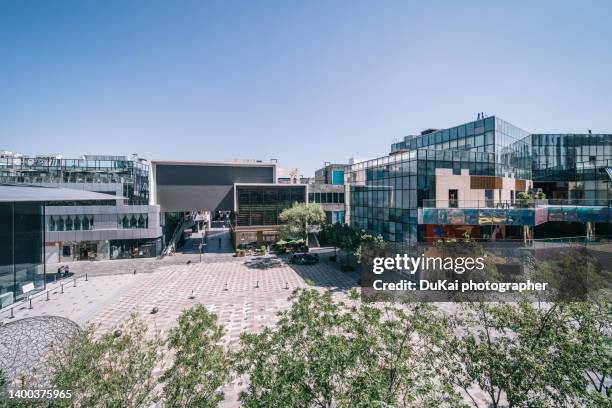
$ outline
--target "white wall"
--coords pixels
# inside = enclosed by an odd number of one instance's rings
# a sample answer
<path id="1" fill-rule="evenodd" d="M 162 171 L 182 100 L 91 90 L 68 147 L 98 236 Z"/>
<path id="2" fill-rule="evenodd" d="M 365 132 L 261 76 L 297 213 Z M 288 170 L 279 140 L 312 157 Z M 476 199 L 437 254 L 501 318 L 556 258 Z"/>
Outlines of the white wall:
<path id="1" fill-rule="evenodd" d="M 443 208 L 448 206 L 449 189 L 458 189 L 458 207 L 463 208 L 482 206 L 485 204 L 485 189 L 471 189 L 470 175 L 468 169 L 461 169 L 461 175 L 452 175 L 452 169 L 444 169 L 438 168 L 436 171 L 436 205 Z M 514 178 L 506 177 L 502 177 L 502 189 L 494 189 L 493 202 L 511 202 L 511 193 L 514 189 L 515 199 L 516 197 L 516 182 Z M 527 189 L 532 188 L 532 181 L 527 180 Z"/>

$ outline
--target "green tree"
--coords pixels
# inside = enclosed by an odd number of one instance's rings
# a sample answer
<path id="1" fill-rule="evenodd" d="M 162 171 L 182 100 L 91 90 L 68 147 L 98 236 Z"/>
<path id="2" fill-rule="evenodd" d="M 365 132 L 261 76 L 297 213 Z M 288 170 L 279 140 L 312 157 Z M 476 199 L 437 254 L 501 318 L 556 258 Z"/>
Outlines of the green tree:
<path id="1" fill-rule="evenodd" d="M 161 349 L 162 343 L 156 335 L 148 339 L 145 325 L 133 315 L 121 329 L 121 335 L 116 337 L 114 333 L 107 333 L 98 338 L 94 337 L 94 328 L 90 327 L 84 331 L 74 335 L 67 344 L 60 344 L 55 347 L 51 355 L 50 362 L 52 372 L 51 382 L 55 389 L 72 390 L 73 400 L 56 399 L 53 406 L 114 407 L 148 407 L 160 399 L 156 390 L 157 383 L 152 372 L 161 362 Z"/>
<path id="2" fill-rule="evenodd" d="M 260 334 L 242 334 L 241 339 L 241 350 L 235 355 L 238 374 L 249 374 L 249 385 L 240 398 L 244 407 L 278 406 L 287 407 L 373 407 L 396 406 L 418 407 L 437 406 L 462 406 L 458 395 L 445 381 L 438 381 L 435 354 L 444 337 L 437 334 L 442 326 L 432 309 L 422 305 L 404 310 L 392 307 L 381 308 L 364 305 L 353 306 L 340 302 L 335 302 L 329 292 L 322 294 L 314 290 L 295 291 L 290 300 L 294 301 L 290 310 L 282 313 L 275 329 L 267 328 Z"/>
<path id="3" fill-rule="evenodd" d="M 345 253 L 344 262 L 347 265 L 350 261 L 350 256 L 353 256 L 359 247 L 360 241 L 360 237 L 355 229 L 348 225 L 343 225 L 339 231 L 338 242 L 337 240 L 338 245 L 337 246 Z"/>
<path id="4" fill-rule="evenodd" d="M 611 404 L 609 385 L 611 353 L 610 308 L 597 308 L 589 303 L 571 303 L 548 304 L 543 308 L 525 302 L 518 304 L 498 304 L 476 303 L 470 304 L 457 322 L 457 331 L 464 334 L 452 337 L 444 358 L 449 361 L 449 381 L 462 388 L 477 406 L 473 393 L 474 389 L 479 389 L 487 395 L 489 404 L 493 407 L 507 405 L 511 407 L 554 406 L 602 406 Z"/>
<path id="5" fill-rule="evenodd" d="M 354 254 L 356 257 L 358 263 L 369 262 L 373 257 L 384 256 L 385 244 L 383 237 L 380 234 L 374 235 L 368 233 L 361 229 L 357 234 L 358 238 L 358 245 L 354 250 Z"/>
<path id="6" fill-rule="evenodd" d="M 313 231 L 315 226 L 319 226 L 325 222 L 325 213 L 320 205 L 316 203 L 294 203 L 293 206 L 284 210 L 280 213 L 279 218 L 282 222 L 287 224 L 285 230 L 288 231 L 289 238 L 300 238 L 304 239 L 305 245 L 308 246 L 308 233 Z M 292 237 L 291 235 L 296 235 Z"/>
<path id="7" fill-rule="evenodd" d="M 161 379 L 163 383 L 164 407 L 216 407 L 223 399 L 223 395 L 220 389 L 229 378 L 230 360 L 221 343 L 223 335 L 223 328 L 217 324 L 217 315 L 208 312 L 204 306 L 198 305 L 183 312 L 179 317 L 178 326 L 171 330 L 167 342 L 170 352 L 174 352 L 175 357 L 172 366 L 165 371 Z"/>

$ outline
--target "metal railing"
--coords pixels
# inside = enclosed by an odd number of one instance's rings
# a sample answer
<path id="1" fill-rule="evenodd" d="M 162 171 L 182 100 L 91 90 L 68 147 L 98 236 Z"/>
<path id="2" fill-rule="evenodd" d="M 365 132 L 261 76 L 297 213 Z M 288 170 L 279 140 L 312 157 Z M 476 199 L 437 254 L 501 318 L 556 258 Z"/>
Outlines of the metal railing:
<path id="1" fill-rule="evenodd" d="M 584 243 L 592 244 L 595 243 L 612 243 L 612 236 L 608 235 L 598 235 L 591 237 L 584 235 L 579 236 L 554 237 L 548 238 L 531 238 L 528 242 L 535 244 L 543 245 L 550 244 L 561 244 Z M 445 237 L 434 236 L 430 237 L 425 237 L 426 242 L 470 242 L 494 244 L 515 243 L 523 243 L 525 238 L 499 238 L 493 241 L 491 238 L 459 237 Z"/>
<path id="2" fill-rule="evenodd" d="M 190 226 L 194 225 L 195 221 L 194 220 L 197 214 L 197 211 L 193 211 L 188 214 L 185 217 L 177 226 L 173 233 L 172 237 L 162 252 L 161 257 L 171 255 L 177 250 L 176 246 L 182 235 L 184 230 Z"/>
<path id="3" fill-rule="evenodd" d="M 589 199 L 556 199 L 548 199 L 548 206 L 591 206 L 608 207 L 612 207 L 612 198 L 608 199 L 599 199 L 595 198 Z"/>
<path id="4" fill-rule="evenodd" d="M 548 200 L 544 199 L 526 199 L 504 200 L 493 199 L 477 200 L 452 200 L 423 199 L 423 208 L 452 208 L 477 209 L 481 208 L 486 209 L 499 209 L 522 208 L 533 208 L 548 205 Z"/>
<path id="5" fill-rule="evenodd" d="M 612 199 L 594 199 L 526 199 L 504 200 L 491 199 L 479 200 L 447 200 L 427 199 L 423 200 L 423 208 L 463 208 L 467 209 L 471 208 L 495 209 L 526 208 L 532 208 L 550 206 L 585 206 L 608 207 L 612 207 Z"/>
<path id="6" fill-rule="evenodd" d="M 19 301 L 0 309 L 0 316 L 8 314 L 8 319 L 13 319 L 15 316 L 15 309 L 20 309 L 27 305 L 27 310 L 33 310 L 34 300 L 43 297 L 45 302 L 51 300 L 51 294 L 59 289 L 59 294 L 64 294 L 65 289 L 72 287 L 76 287 L 78 281 L 88 282 L 88 274 L 86 273 L 78 277 L 65 278 L 55 282 L 55 285 L 52 287 L 25 297 Z"/>
<path id="7" fill-rule="evenodd" d="M 230 222 L 230 220 L 212 220 L 211 223 L 211 228 L 229 228 L 231 227 Z"/>

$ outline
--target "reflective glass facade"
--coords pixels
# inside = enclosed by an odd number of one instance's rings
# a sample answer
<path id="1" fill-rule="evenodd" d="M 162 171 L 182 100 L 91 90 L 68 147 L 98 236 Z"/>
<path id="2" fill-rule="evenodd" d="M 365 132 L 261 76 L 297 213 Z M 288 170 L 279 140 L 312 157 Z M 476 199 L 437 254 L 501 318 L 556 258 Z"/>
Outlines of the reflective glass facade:
<path id="1" fill-rule="evenodd" d="M 460 175 L 463 168 L 469 170 L 470 175 L 495 176 L 503 166 L 496 162 L 497 158 L 496 153 L 459 150 L 447 150 L 417 149 L 352 165 L 348 178 L 350 199 L 350 221 L 352 225 L 383 236 L 385 240 L 395 242 L 417 242 L 417 208 L 422 207 L 424 200 L 435 200 L 436 180 L 435 169 L 452 169 L 453 174 Z M 526 171 L 520 174 L 530 173 Z"/>
<path id="2" fill-rule="evenodd" d="M 607 169 L 612 168 L 612 135 L 608 134 L 534 134 L 530 136 L 533 153 L 532 160 L 534 185 L 543 189 L 549 198 L 560 199 L 584 200 L 586 204 L 608 200 L 612 200 L 612 180 Z"/>
<path id="3" fill-rule="evenodd" d="M 612 199 L 612 135 L 553 135 L 531 134 L 499 118 L 492 116 L 447 129 L 428 130 L 417 136 L 406 136 L 402 142 L 392 144 L 390 156 L 355 164 L 347 168 L 349 223 L 354 226 L 383 236 L 387 242 L 416 243 L 420 233 L 417 217 L 417 209 L 423 206 L 423 200 L 445 199 L 449 197 L 435 197 L 436 185 L 436 169 L 452 169 L 452 175 L 462 175 L 462 169 L 468 169 L 470 176 L 497 176 L 513 178 L 524 184 L 524 180 L 534 180 L 534 187 L 542 187 L 549 198 L 579 198 L 582 205 L 597 205 Z"/>
<path id="4" fill-rule="evenodd" d="M 0 157 L 0 183 L 22 183 L 33 184 L 48 183 L 52 184 L 73 183 L 123 183 L 123 196 L 128 198 L 128 204 L 149 204 L 149 169 L 147 164 L 138 160 L 131 160 L 124 156 L 85 156 L 80 159 L 63 159 L 52 157 Z"/>
<path id="5" fill-rule="evenodd" d="M 391 146 L 392 153 L 405 150 L 427 149 L 432 150 L 455 150 L 486 153 L 494 154 L 492 173 L 486 175 L 506 176 L 513 175 L 517 178 L 524 179 L 531 179 L 530 146 L 527 139 L 529 133 L 495 116 L 489 117 L 447 129 L 431 131 L 428 133 L 417 136 L 406 136 L 402 142 L 396 143 Z"/>
<path id="6" fill-rule="evenodd" d="M 11 299 L 20 299 L 23 295 L 22 286 L 33 282 L 35 289 L 43 289 L 45 285 L 44 242 L 44 204 L 39 202 L 2 202 L 0 208 L 0 303 L 7 305 Z"/>

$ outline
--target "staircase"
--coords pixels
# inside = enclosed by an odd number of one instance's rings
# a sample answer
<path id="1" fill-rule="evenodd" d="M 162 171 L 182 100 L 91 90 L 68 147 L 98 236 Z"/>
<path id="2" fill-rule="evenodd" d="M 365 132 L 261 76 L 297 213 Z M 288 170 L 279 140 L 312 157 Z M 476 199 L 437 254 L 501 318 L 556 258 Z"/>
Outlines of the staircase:
<path id="1" fill-rule="evenodd" d="M 176 251 L 176 247 L 185 229 L 191 228 L 195 223 L 196 211 L 193 211 L 186 215 L 182 222 L 176 227 L 171 238 L 162 252 L 162 258 L 165 256 L 170 256 Z"/>
<path id="2" fill-rule="evenodd" d="M 308 247 L 311 248 L 316 248 L 320 247 L 320 243 L 318 239 L 318 234 L 313 232 L 309 232 L 308 235 Z"/>

